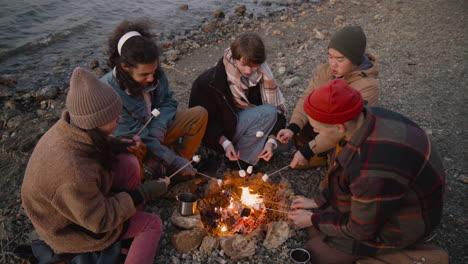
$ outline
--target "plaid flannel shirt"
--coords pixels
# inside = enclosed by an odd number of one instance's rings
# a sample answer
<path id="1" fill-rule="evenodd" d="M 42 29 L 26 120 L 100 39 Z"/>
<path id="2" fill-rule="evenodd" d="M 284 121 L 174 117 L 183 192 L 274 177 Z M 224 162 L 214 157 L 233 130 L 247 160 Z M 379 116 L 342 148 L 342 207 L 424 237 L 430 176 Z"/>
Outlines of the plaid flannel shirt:
<path id="1" fill-rule="evenodd" d="M 378 107 L 365 108 L 365 122 L 336 156 L 332 154 L 332 164 L 327 174 L 328 183 L 323 186 L 315 200 L 321 208 L 328 207 L 334 209 L 313 215 L 312 221 L 317 228 L 327 236 L 326 243 L 348 253 L 359 256 L 371 256 L 380 253 L 406 247 L 424 238 L 438 225 L 441 219 L 445 183 L 444 179 L 445 175 L 442 163 L 425 132 L 411 120 L 397 113 Z"/>

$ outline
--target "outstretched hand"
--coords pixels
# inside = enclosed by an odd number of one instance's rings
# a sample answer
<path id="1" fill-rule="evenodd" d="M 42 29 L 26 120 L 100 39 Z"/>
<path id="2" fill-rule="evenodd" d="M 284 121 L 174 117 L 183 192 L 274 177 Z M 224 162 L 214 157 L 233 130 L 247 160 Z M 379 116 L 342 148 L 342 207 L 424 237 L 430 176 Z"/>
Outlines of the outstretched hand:
<path id="1" fill-rule="evenodd" d="M 238 160 L 240 156 L 240 152 L 236 152 L 236 151 L 233 144 L 231 142 L 225 149 L 225 155 L 228 159 L 232 161 L 237 160 Z"/>
<path id="2" fill-rule="evenodd" d="M 294 155 L 293 159 L 290 164 L 290 167 L 293 168 L 294 168 L 299 165 L 300 166 L 306 165 L 308 161 L 304 157 L 300 151 L 296 151 L 295 155 Z"/>
<path id="3" fill-rule="evenodd" d="M 282 143 L 286 143 L 290 141 L 293 137 L 294 136 L 294 132 L 292 130 L 285 128 L 287 129 L 281 129 L 278 133 L 276 137 L 276 139 Z"/>
<path id="4" fill-rule="evenodd" d="M 274 152 L 273 154 L 274 144 L 271 142 L 267 142 L 264 147 L 262 151 L 258 156 L 258 158 L 261 158 L 268 162 L 273 156 Z"/>
<path id="5" fill-rule="evenodd" d="M 292 210 L 288 213 L 288 217 L 294 222 L 294 224 L 300 228 L 302 228 L 309 227 L 313 225 L 311 217 L 312 217 L 313 213 L 309 211 L 300 209 L 301 210 Z"/>
<path id="6" fill-rule="evenodd" d="M 313 209 L 318 208 L 318 206 L 314 199 L 307 198 L 302 196 L 299 196 L 298 198 L 294 200 L 291 204 L 291 209 L 295 210 L 296 209 Z"/>

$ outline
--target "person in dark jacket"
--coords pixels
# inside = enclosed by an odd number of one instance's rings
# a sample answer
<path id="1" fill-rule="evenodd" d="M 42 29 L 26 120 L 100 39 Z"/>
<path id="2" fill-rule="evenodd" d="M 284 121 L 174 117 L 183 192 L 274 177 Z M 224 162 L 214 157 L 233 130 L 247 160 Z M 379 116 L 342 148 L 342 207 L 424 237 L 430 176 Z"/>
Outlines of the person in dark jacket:
<path id="1" fill-rule="evenodd" d="M 444 199 L 445 175 L 442 162 L 428 136 L 417 124 L 400 114 L 378 107 L 364 107 L 362 94 L 348 85 L 344 80 L 339 79 L 327 83 L 314 91 L 304 100 L 304 110 L 314 131 L 322 135 L 341 139 L 334 149 L 330 159 L 332 163 L 324 180 L 320 185 L 320 194 L 313 199 L 301 197 L 293 201 L 289 215 L 296 225 L 302 228 L 309 227 L 310 239 L 306 246 L 312 257 L 312 263 L 351 263 L 360 257 L 394 252 L 413 245 L 423 240 L 432 233 L 441 220 Z M 312 212 L 307 209 L 317 209 L 321 212 Z"/>
<path id="2" fill-rule="evenodd" d="M 255 33 L 245 33 L 233 41 L 229 48 L 224 51 L 224 55 L 219 61 L 216 66 L 202 73 L 194 82 L 191 91 L 189 102 L 189 107 L 200 106 L 204 107 L 208 112 L 209 119 L 203 143 L 207 147 L 220 152 L 224 152 L 226 157 L 232 160 L 241 160 L 249 164 L 256 164 L 259 159 L 270 160 L 277 145 L 275 138 L 276 133 L 285 126 L 286 122 L 285 116 L 286 110 L 284 98 L 266 62 L 266 55 L 263 40 Z"/>
<path id="3" fill-rule="evenodd" d="M 149 155 L 147 164 L 154 169 L 159 168 L 161 163 L 165 168 L 173 171 L 183 168 L 174 180 L 183 180 L 194 176 L 196 171 L 191 164 L 185 166 L 192 158 L 199 146 L 203 137 L 208 119 L 206 110 L 201 107 L 194 107 L 189 109 L 178 111 L 178 103 L 174 97 L 167 78 L 159 63 L 159 51 L 151 36 L 149 25 L 144 21 L 124 21 L 117 26 L 109 40 L 109 66 L 113 69 L 100 79 L 110 85 L 119 95 L 123 104 L 122 117 L 113 135 L 118 136 L 134 135 L 140 132 L 140 136 L 143 142 L 147 147 Z M 158 109 L 159 116 L 153 117 L 153 109 Z"/>

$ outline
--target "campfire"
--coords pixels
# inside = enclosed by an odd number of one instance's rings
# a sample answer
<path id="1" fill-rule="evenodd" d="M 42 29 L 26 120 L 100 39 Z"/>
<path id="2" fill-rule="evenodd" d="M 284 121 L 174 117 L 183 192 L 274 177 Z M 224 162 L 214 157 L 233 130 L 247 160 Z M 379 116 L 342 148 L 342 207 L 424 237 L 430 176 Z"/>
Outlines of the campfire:
<path id="1" fill-rule="evenodd" d="M 278 208 L 283 206 L 285 201 L 278 200 L 281 198 L 278 194 L 278 187 L 262 180 L 263 174 L 260 173 L 242 178 L 238 171 L 233 171 L 225 174 L 221 185 L 217 184 L 212 184 L 207 190 L 204 198 L 199 204 L 198 209 L 199 209 L 202 227 L 210 236 L 216 237 L 229 236 L 241 234 L 245 235 L 250 233 L 255 230 L 263 224 L 281 219 L 285 221 L 286 215 L 283 208 Z"/>

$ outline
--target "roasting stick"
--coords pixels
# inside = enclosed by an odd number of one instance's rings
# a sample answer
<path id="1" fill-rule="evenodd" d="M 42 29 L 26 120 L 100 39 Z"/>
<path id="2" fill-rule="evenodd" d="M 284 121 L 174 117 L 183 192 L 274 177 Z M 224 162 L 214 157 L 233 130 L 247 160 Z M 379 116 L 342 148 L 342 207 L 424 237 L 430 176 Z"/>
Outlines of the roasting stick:
<path id="1" fill-rule="evenodd" d="M 239 170 L 242 170 L 242 168 L 238 159 L 236 160 L 239 167 Z"/>
<path id="2" fill-rule="evenodd" d="M 200 160 L 200 156 L 198 155 L 194 155 L 196 156 L 193 156 L 192 160 L 187 163 L 172 174 L 169 177 L 169 179 L 176 175 L 179 172 L 189 165 L 193 162 L 194 162 L 198 163 Z"/>
<path id="3" fill-rule="evenodd" d="M 212 179 L 217 180 L 219 180 L 217 178 L 213 177 L 210 176 L 203 173 L 197 171 L 196 174 L 198 174 Z"/>
<path id="4" fill-rule="evenodd" d="M 153 118 L 158 116 L 160 114 L 159 110 L 155 108 L 155 109 L 152 110 L 151 114 L 152 114 L 150 118 L 139 131 L 136 135 L 137 136 L 143 131 Z"/>
<path id="5" fill-rule="evenodd" d="M 279 172 L 288 168 L 289 167 L 291 166 L 289 165 L 286 166 L 268 175 L 270 177 L 275 174 Z"/>
<path id="6" fill-rule="evenodd" d="M 285 214 L 288 214 L 289 212 L 282 211 L 278 210 L 272 209 L 265 207 L 266 210 L 277 212 Z"/>

